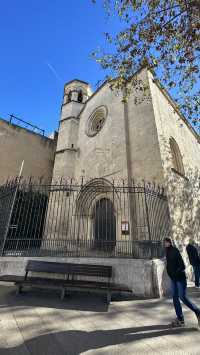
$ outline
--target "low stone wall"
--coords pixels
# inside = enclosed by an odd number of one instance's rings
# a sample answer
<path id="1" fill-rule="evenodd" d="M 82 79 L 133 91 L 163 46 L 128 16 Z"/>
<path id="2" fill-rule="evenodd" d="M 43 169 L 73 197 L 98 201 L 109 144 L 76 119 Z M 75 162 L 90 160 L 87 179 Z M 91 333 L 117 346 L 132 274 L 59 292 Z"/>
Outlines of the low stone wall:
<path id="1" fill-rule="evenodd" d="M 156 293 L 156 296 L 160 297 L 168 296 L 170 293 L 170 280 L 167 274 L 166 270 L 166 266 L 164 261 L 159 259 L 155 259 L 154 261 L 153 259 L 153 269 L 154 289 Z"/>
<path id="2" fill-rule="evenodd" d="M 19 275 L 24 275 L 26 264 L 29 259 L 59 262 L 68 262 L 83 263 L 107 265 L 112 265 L 113 269 L 113 281 L 124 284 L 133 290 L 133 294 L 137 296 L 148 297 L 161 297 L 167 294 L 169 287 L 168 278 L 166 274 L 163 261 L 159 260 L 128 259 L 116 258 L 71 258 L 67 257 L 63 258 L 49 257 L 0 257 L 0 275 L 12 274 Z"/>

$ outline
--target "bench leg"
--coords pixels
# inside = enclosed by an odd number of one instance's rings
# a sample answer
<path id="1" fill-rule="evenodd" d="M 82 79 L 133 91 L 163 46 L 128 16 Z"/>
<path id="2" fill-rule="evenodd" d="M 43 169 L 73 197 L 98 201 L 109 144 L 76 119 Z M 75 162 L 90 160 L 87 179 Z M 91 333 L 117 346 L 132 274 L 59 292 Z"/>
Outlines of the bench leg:
<path id="1" fill-rule="evenodd" d="M 20 294 L 22 291 L 23 286 L 21 285 L 17 285 L 16 295 Z"/>
<path id="2" fill-rule="evenodd" d="M 61 300 L 63 300 L 65 296 L 65 288 L 62 288 L 61 293 Z"/>
<path id="3" fill-rule="evenodd" d="M 107 304 L 109 305 L 111 301 L 111 293 L 109 292 L 107 292 Z"/>

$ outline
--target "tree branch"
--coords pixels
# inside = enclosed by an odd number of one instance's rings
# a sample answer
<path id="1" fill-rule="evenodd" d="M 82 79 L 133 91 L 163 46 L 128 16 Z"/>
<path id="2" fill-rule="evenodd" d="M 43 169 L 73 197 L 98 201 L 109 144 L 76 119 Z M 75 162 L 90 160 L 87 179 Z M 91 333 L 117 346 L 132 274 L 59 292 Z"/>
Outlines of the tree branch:
<path id="1" fill-rule="evenodd" d="M 186 10 L 184 10 L 182 11 L 176 15 L 164 24 L 163 27 L 164 28 L 170 23 L 174 21 L 177 17 L 181 16 L 182 14 L 186 12 Z"/>

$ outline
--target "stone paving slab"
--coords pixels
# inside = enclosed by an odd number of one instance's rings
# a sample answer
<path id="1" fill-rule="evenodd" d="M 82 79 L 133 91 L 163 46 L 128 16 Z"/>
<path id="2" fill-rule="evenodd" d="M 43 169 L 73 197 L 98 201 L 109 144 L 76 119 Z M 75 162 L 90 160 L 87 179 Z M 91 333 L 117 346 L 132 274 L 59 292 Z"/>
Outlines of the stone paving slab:
<path id="1" fill-rule="evenodd" d="M 76 355 L 80 354 L 91 355 L 123 355 L 136 354 L 195 355 L 200 355 L 200 332 L 197 327 L 196 319 L 192 312 L 184 308 L 186 327 L 179 329 L 170 329 L 168 325 L 174 315 L 171 299 L 156 299 L 144 300 L 116 297 L 108 308 L 101 297 L 87 294 L 72 294 L 61 301 L 56 291 L 50 292 L 34 290 L 25 292 L 21 295 L 15 296 L 15 286 L 0 283 L 0 355 Z M 200 291 L 190 287 L 189 292 L 191 299 L 200 306 Z"/>

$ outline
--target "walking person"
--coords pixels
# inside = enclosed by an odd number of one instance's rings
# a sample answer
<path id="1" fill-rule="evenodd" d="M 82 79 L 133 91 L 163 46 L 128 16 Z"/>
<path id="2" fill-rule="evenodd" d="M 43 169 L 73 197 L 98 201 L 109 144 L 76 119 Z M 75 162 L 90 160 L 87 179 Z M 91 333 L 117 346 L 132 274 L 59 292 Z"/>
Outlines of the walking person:
<path id="1" fill-rule="evenodd" d="M 199 257 L 197 248 L 194 246 L 194 242 L 191 238 L 186 248 L 186 249 L 191 266 L 192 265 L 194 273 L 195 279 L 195 285 L 198 289 L 200 286 L 200 257 Z"/>
<path id="2" fill-rule="evenodd" d="M 171 323 L 172 327 L 179 327 L 184 326 L 184 318 L 181 305 L 180 300 L 189 308 L 194 312 L 197 318 L 198 324 L 200 327 L 200 309 L 194 304 L 190 301 L 186 294 L 187 288 L 187 283 L 185 271 L 185 265 L 181 255 L 178 249 L 172 245 L 172 242 L 170 238 L 165 238 L 164 240 L 166 251 L 167 273 L 171 280 L 172 294 L 173 298 L 173 302 L 177 318 Z"/>

